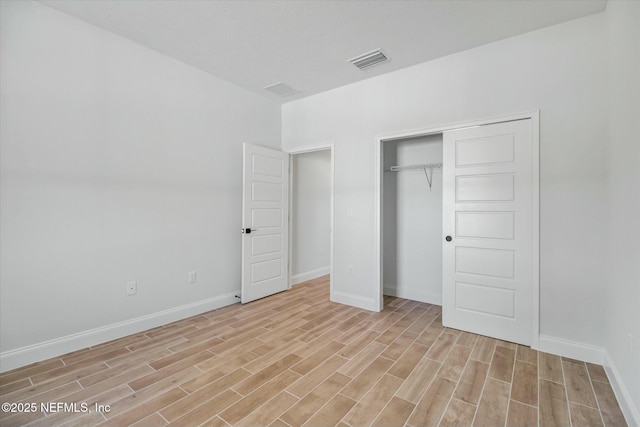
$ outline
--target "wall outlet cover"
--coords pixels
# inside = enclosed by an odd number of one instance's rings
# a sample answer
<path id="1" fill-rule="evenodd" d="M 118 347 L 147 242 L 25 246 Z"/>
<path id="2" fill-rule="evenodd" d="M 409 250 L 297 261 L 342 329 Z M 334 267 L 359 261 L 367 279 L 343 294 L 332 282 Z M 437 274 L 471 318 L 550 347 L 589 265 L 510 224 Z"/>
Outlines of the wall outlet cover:
<path id="1" fill-rule="evenodd" d="M 127 285 L 127 296 L 131 296 L 136 294 L 137 292 L 137 282 L 133 281 L 134 282 L 128 282 Z"/>

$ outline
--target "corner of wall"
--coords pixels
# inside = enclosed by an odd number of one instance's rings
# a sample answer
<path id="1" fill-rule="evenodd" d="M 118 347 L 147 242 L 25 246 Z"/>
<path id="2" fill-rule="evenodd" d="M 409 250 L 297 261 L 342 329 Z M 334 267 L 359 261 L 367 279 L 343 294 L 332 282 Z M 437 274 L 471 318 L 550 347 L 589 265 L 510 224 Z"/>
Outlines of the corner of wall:
<path id="1" fill-rule="evenodd" d="M 640 412 L 634 403 L 630 393 L 625 384 L 622 377 L 609 353 L 605 349 L 604 358 L 604 365 L 606 373 L 627 423 L 631 427 L 635 426 L 640 427 Z"/>
<path id="2" fill-rule="evenodd" d="M 291 282 L 292 286 L 326 275 L 330 274 L 330 266 L 326 266 L 321 268 L 294 275 L 291 278 Z"/>
<path id="3" fill-rule="evenodd" d="M 424 292 L 414 289 L 408 289 L 404 290 L 399 288 L 395 285 L 389 284 L 384 284 L 383 289 L 383 294 L 412 300 L 440 306 L 442 305 L 442 296 L 436 293 Z"/>

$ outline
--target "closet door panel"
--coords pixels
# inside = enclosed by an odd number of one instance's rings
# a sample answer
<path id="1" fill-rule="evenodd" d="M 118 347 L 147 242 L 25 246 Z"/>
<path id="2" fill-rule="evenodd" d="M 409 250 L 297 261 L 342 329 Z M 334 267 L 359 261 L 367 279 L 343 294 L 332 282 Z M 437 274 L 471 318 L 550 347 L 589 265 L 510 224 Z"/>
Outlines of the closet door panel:
<path id="1" fill-rule="evenodd" d="M 488 239 L 501 239 L 514 240 L 515 212 L 456 212 L 455 225 L 455 233 L 457 237 Z"/>
<path id="2" fill-rule="evenodd" d="M 512 163 L 514 160 L 514 148 L 515 140 L 514 135 L 510 134 L 498 135 L 480 138 L 474 138 L 464 139 L 456 141 L 455 154 L 456 167 L 473 166 L 504 163 Z"/>
<path id="3" fill-rule="evenodd" d="M 531 344 L 533 327 L 532 272 L 533 219 L 532 128 L 531 120 L 527 119 L 444 132 L 443 162 L 443 325 L 527 345 Z"/>

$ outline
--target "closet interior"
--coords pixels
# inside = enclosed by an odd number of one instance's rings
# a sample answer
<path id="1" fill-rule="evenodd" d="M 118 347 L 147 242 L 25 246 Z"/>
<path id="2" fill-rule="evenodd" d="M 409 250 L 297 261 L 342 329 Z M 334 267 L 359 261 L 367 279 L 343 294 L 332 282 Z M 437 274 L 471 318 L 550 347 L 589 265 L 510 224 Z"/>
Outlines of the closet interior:
<path id="1" fill-rule="evenodd" d="M 384 294 L 440 305 L 442 304 L 442 175 L 443 143 L 442 133 L 387 141 L 383 143 L 383 213 L 382 217 L 383 259 L 383 278 Z"/>

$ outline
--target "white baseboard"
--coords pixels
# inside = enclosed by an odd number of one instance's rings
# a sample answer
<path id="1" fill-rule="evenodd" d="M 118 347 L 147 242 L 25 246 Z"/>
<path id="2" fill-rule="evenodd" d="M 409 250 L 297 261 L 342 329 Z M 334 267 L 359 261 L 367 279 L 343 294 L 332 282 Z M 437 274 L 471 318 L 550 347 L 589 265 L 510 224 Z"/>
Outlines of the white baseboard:
<path id="1" fill-rule="evenodd" d="M 537 350 L 585 361 L 591 363 L 603 365 L 620 406 L 629 427 L 640 427 L 640 413 L 638 408 L 634 403 L 621 375 L 617 369 L 606 348 L 563 339 L 544 335 L 540 335 Z"/>
<path id="2" fill-rule="evenodd" d="M 333 291 L 331 295 L 331 301 L 360 308 L 371 311 L 379 311 L 379 309 L 376 305 L 375 300 L 370 298 L 364 298 L 360 296 L 345 293 L 336 291 Z"/>
<path id="3" fill-rule="evenodd" d="M 436 305 L 442 305 L 442 296 L 435 294 L 426 292 L 422 292 L 418 290 L 412 289 L 399 289 L 393 285 L 384 285 L 383 290 L 384 295 L 389 295 L 412 300 L 417 301 L 423 302 Z"/>
<path id="4" fill-rule="evenodd" d="M 540 335 L 539 337 L 537 350 L 549 353 L 576 359 L 601 365 L 604 363 L 604 357 L 605 351 L 604 347 L 595 346 L 588 344 L 573 341 L 545 335 Z"/>
<path id="5" fill-rule="evenodd" d="M 0 353 L 0 372 L 2 372 L 54 357 L 140 332 L 232 304 L 238 301 L 234 295 L 239 295 L 239 290 L 235 292 L 184 305 L 148 315 L 58 338 L 48 341 Z"/>
<path id="6" fill-rule="evenodd" d="M 605 351 L 605 356 L 604 367 L 621 409 L 629 426 L 630 427 L 640 427 L 640 412 L 638 407 L 634 403 L 629 391 L 626 387 L 622 377 L 612 359 L 607 351 Z"/>
<path id="7" fill-rule="evenodd" d="M 321 268 L 306 272 L 297 274 L 296 275 L 292 275 L 291 280 L 291 286 L 296 285 L 325 275 L 330 274 L 330 266 L 326 266 Z"/>

